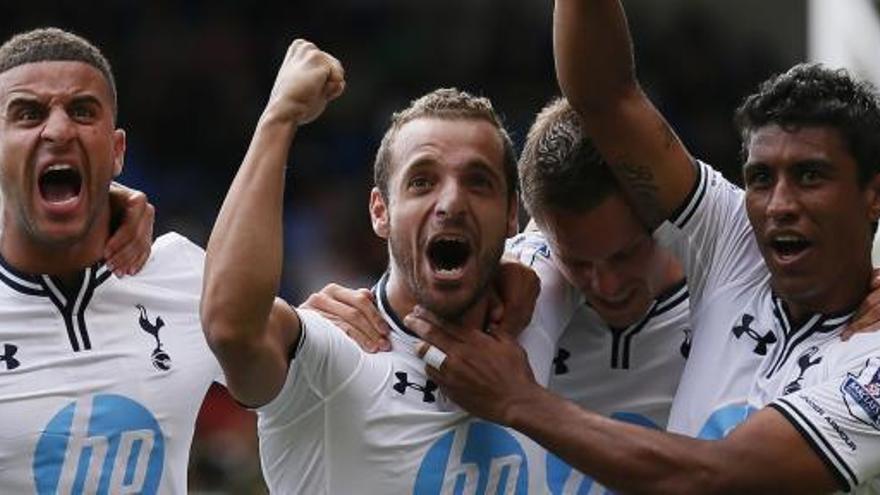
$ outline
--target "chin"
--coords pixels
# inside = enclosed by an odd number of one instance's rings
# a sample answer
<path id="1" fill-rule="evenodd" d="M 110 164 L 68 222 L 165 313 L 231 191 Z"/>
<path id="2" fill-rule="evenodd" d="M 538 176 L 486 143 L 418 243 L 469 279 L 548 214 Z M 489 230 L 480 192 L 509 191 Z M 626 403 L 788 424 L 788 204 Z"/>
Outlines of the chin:
<path id="1" fill-rule="evenodd" d="M 86 235 L 87 229 L 80 226 L 60 226 L 62 227 L 51 228 L 35 229 L 31 230 L 32 235 L 38 242 L 49 245 L 63 246 L 75 244 L 83 239 Z"/>
<path id="2" fill-rule="evenodd" d="M 430 290 L 422 299 L 421 303 L 425 308 L 446 320 L 458 320 L 475 304 L 478 298 L 476 292 L 460 288 L 453 292 L 447 291 Z"/>

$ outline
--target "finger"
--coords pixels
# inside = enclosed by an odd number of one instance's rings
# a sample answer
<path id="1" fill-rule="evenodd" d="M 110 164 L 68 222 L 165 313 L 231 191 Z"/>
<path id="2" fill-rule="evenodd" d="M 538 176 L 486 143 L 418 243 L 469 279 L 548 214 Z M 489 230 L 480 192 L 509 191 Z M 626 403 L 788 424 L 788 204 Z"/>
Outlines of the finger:
<path id="1" fill-rule="evenodd" d="M 354 290 L 335 284 L 328 284 L 322 291 L 310 297 L 307 303 L 312 302 L 324 311 L 332 314 L 341 308 L 338 306 L 331 306 L 332 300 L 348 307 L 345 311 L 357 311 L 358 322 L 352 321 L 348 322 L 370 337 L 371 341 L 375 341 L 379 349 L 383 351 L 391 350 L 391 343 L 388 337 L 391 330 L 376 308 L 372 293 L 367 289 Z M 348 318 L 343 314 L 339 314 L 343 318 Z"/>
<path id="2" fill-rule="evenodd" d="M 343 66 L 339 60 L 335 57 L 325 52 L 330 66 L 330 71 L 328 77 L 328 81 L 337 82 L 344 82 L 345 78 L 345 71 Z"/>
<path id="3" fill-rule="evenodd" d="M 425 366 L 426 376 L 433 381 L 442 388 L 445 384 L 445 377 L 441 370 L 430 366 Z"/>
<path id="4" fill-rule="evenodd" d="M 107 259 L 113 258 L 121 249 L 133 242 L 136 237 L 136 220 L 131 217 L 127 210 L 119 227 L 117 227 L 108 240 L 104 250 L 104 258 Z"/>
<path id="5" fill-rule="evenodd" d="M 456 338 L 451 334 L 449 330 L 427 319 L 429 316 L 416 314 L 418 313 L 414 312 L 406 316 L 404 320 L 406 326 L 424 340 L 447 353 L 455 349 L 457 342 Z M 419 348 L 424 352 L 428 348 Z"/>
<path id="6" fill-rule="evenodd" d="M 129 273 L 138 255 L 138 251 L 130 245 L 118 251 L 108 259 L 106 261 L 108 268 L 112 270 L 117 277 L 121 277 Z"/>
<path id="7" fill-rule="evenodd" d="M 851 322 L 840 335 L 841 339 L 845 341 L 857 333 L 863 333 L 867 331 L 873 331 L 880 321 L 880 308 L 872 307 L 869 309 L 859 311 L 860 315 L 853 318 Z"/>
<path id="8" fill-rule="evenodd" d="M 148 260 L 150 255 L 150 251 L 145 251 L 140 254 L 137 258 L 131 265 L 129 274 L 132 275 L 139 273 L 143 268 L 146 264 Z"/>
<path id="9" fill-rule="evenodd" d="M 326 100 L 329 101 L 333 100 L 337 98 L 344 92 L 345 86 L 345 81 L 336 82 L 332 81 L 327 83 L 324 89 L 324 95 Z"/>
<path id="10" fill-rule="evenodd" d="M 387 336 L 390 332 L 390 328 L 376 308 L 376 306 L 373 294 L 369 289 L 363 289 L 351 290 L 335 284 L 329 284 L 324 290 L 327 295 L 357 309 L 360 313 L 369 323 L 376 333 Z"/>
<path id="11" fill-rule="evenodd" d="M 373 338 L 372 336 L 364 332 L 360 329 L 338 318 L 330 318 L 336 325 L 342 329 L 347 336 L 353 340 L 365 351 L 369 353 L 375 353 L 381 350 L 388 350 L 381 347 Z"/>
<path id="12" fill-rule="evenodd" d="M 154 219 L 154 207 L 148 203 L 146 195 L 142 192 L 120 187 L 119 191 L 124 191 L 128 194 L 122 205 L 123 209 L 122 221 L 108 241 L 105 250 L 105 259 L 111 258 L 117 252 L 143 235 L 151 238 Z"/>
<path id="13" fill-rule="evenodd" d="M 880 268 L 874 268 L 873 273 L 871 281 L 871 289 L 876 289 L 880 288 Z"/>
<path id="14" fill-rule="evenodd" d="M 373 326 L 365 316 L 356 308 L 320 293 L 310 296 L 303 306 L 317 311 L 343 328 L 349 336 L 353 338 L 362 347 L 373 352 L 379 349 L 386 349 L 389 345 L 383 335 L 376 333 Z"/>
<path id="15" fill-rule="evenodd" d="M 502 321 L 504 314 L 504 303 L 495 289 L 487 291 L 489 292 L 489 318 L 490 326 L 497 326 Z"/>
<path id="16" fill-rule="evenodd" d="M 429 345 L 426 347 L 421 347 L 420 358 L 424 361 L 428 368 L 434 368 L 432 369 L 442 370 L 447 360 L 447 354 L 441 350 L 437 346 Z"/>

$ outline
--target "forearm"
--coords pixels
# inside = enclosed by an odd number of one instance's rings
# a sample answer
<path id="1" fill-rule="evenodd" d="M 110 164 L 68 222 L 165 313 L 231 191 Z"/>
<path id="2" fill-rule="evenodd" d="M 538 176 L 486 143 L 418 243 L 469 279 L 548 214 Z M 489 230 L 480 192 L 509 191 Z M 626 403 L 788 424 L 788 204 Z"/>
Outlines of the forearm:
<path id="1" fill-rule="evenodd" d="M 271 307 L 279 286 L 282 264 L 282 228 L 284 177 L 290 143 L 295 133 L 295 126 L 291 123 L 275 119 L 267 113 L 261 118 L 245 158 L 232 184 L 221 209 L 207 246 L 202 314 L 210 338 L 231 339 L 244 343 L 263 339 Z"/>
<path id="2" fill-rule="evenodd" d="M 689 153 L 669 125 L 643 92 L 636 81 L 631 42 L 624 12 L 618 0 L 557 0 L 554 21 L 554 47 L 559 81 L 564 94 L 582 119 L 584 129 L 616 176 L 641 220 L 650 229 L 654 229 L 680 207 L 694 186 L 696 176 Z"/>
<path id="3" fill-rule="evenodd" d="M 573 107 L 582 114 L 600 112 L 609 107 L 629 93 L 638 89 L 635 73 L 631 42 L 625 16 L 617 0 L 556 0 L 554 14 L 554 49 L 557 75 L 561 89 Z"/>
<path id="4" fill-rule="evenodd" d="M 509 422 L 512 427 L 530 437 L 578 470 L 587 474 L 608 488 L 620 493 L 684 494 L 693 493 L 725 493 L 724 460 L 712 443 L 657 431 L 613 420 L 582 409 L 573 403 L 542 389 L 537 390 L 511 408 Z"/>

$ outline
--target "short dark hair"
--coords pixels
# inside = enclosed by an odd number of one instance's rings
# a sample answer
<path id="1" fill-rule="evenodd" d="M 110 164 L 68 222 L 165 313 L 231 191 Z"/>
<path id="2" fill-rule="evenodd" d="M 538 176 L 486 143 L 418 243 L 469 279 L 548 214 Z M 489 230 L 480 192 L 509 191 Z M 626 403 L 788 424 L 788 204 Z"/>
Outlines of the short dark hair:
<path id="1" fill-rule="evenodd" d="M 804 126 L 827 126 L 837 129 L 858 164 L 858 178 L 860 185 L 865 185 L 870 178 L 880 171 L 880 102 L 875 88 L 868 82 L 855 80 L 845 69 L 832 70 L 814 63 L 796 65 L 786 72 L 775 76 L 762 83 L 757 93 L 748 96 L 736 111 L 735 122 L 741 133 L 743 159 L 747 158 L 749 141 L 752 133 L 759 128 L 774 124 L 786 129 L 794 129 Z"/>
<path id="2" fill-rule="evenodd" d="M 74 61 L 86 63 L 100 71 L 108 83 L 112 98 L 114 121 L 117 113 L 117 96 L 115 82 L 109 62 L 99 49 L 89 41 L 73 33 L 53 27 L 35 29 L 15 35 L 0 46 L 0 74 L 18 66 L 30 63 L 49 61 Z"/>
<path id="3" fill-rule="evenodd" d="M 503 144 L 503 165 L 509 199 L 513 200 L 516 196 L 517 188 L 516 154 L 510 137 L 490 100 L 484 97 L 478 97 L 454 88 L 440 88 L 412 101 L 408 107 L 392 115 L 390 125 L 385 134 L 378 149 L 374 165 L 374 182 L 384 198 L 388 198 L 388 182 L 392 173 L 391 168 L 391 148 L 398 131 L 407 123 L 419 118 L 463 119 L 482 120 L 487 121 L 495 127 Z"/>
<path id="4" fill-rule="evenodd" d="M 608 197 L 619 192 L 620 188 L 609 167 L 592 142 L 584 133 L 580 117 L 565 98 L 558 98 L 546 105 L 538 114 L 528 133 L 519 162 L 519 170 L 523 201 L 529 214 L 539 223 L 543 214 L 549 211 L 561 211 L 573 213 L 587 212 L 598 206 Z"/>

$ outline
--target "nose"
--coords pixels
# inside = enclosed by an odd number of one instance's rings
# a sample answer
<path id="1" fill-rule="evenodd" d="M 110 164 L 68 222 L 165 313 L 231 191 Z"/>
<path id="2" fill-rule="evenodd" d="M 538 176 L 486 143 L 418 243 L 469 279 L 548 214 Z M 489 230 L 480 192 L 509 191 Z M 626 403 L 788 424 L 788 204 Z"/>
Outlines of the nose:
<path id="1" fill-rule="evenodd" d="M 778 220 L 782 220 L 795 218 L 799 207 L 794 187 L 786 178 L 780 178 L 773 186 L 770 192 L 770 196 L 766 208 L 766 212 L 769 217 Z"/>
<path id="2" fill-rule="evenodd" d="M 447 180 L 442 184 L 438 194 L 435 210 L 437 216 L 443 219 L 453 219 L 461 217 L 466 210 L 467 200 L 465 188 L 455 180 Z"/>
<path id="3" fill-rule="evenodd" d="M 73 138 L 75 131 L 74 123 L 64 109 L 56 107 L 51 109 L 44 123 L 41 133 L 42 138 L 54 144 L 62 144 L 68 142 Z"/>
<path id="4" fill-rule="evenodd" d="M 604 299 L 615 299 L 620 293 L 624 285 L 623 277 L 611 264 L 603 262 L 593 264 L 590 269 L 590 288 L 594 294 Z"/>

